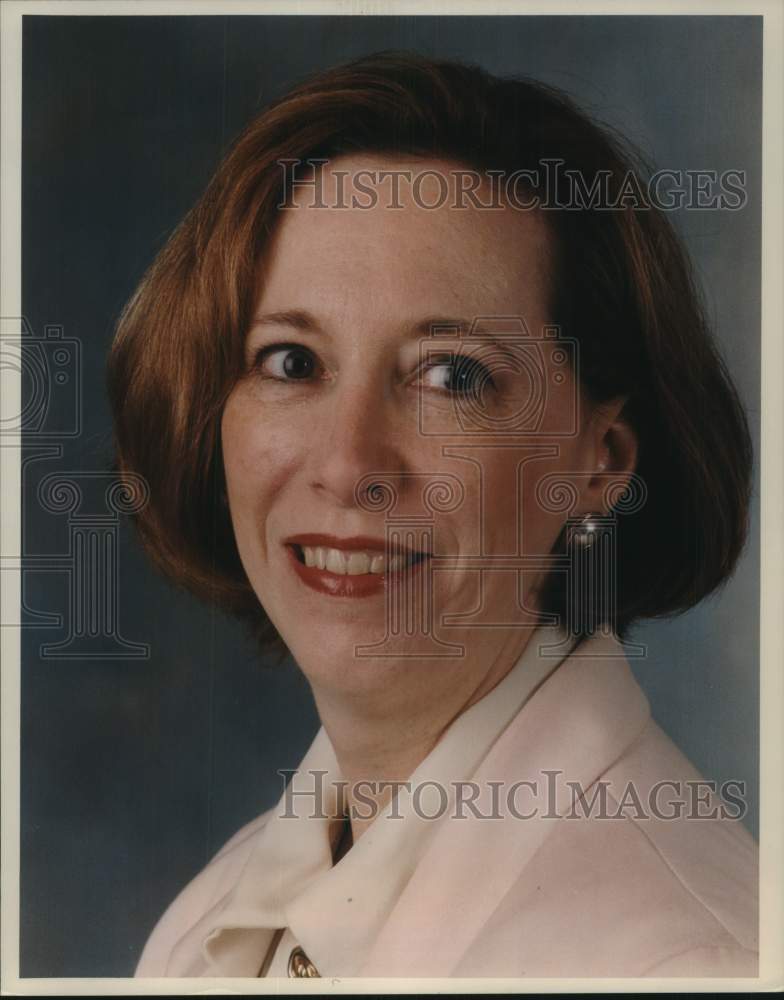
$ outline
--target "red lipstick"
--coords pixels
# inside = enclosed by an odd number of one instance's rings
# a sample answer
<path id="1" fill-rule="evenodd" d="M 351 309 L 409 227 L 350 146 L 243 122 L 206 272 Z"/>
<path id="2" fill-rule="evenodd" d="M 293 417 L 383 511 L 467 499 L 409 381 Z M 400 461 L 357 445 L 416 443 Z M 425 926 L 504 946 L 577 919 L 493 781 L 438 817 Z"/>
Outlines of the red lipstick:
<path id="1" fill-rule="evenodd" d="M 387 587 L 405 582 L 417 573 L 428 554 L 393 542 L 388 548 L 384 539 L 368 536 L 354 536 L 345 538 L 317 533 L 295 535 L 284 540 L 290 564 L 301 581 L 311 589 L 326 595 L 336 597 L 369 597 L 382 593 Z M 382 554 L 407 556 L 410 561 L 397 570 L 380 573 L 346 574 L 334 573 L 326 569 L 305 565 L 302 546 L 332 548 L 347 552 L 356 551 L 367 551 Z"/>

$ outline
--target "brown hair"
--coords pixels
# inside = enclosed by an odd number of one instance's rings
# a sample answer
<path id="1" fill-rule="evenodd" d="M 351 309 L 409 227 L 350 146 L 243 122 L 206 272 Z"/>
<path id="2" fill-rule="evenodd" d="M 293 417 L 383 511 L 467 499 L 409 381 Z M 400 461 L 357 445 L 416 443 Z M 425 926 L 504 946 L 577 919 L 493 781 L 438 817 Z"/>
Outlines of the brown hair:
<path id="1" fill-rule="evenodd" d="M 613 131 L 590 120 L 565 94 L 530 79 L 498 79 L 479 68 L 406 54 L 382 53 L 318 74 L 264 110 L 234 142 L 204 194 L 160 252 L 120 318 L 108 370 L 119 469 L 140 473 L 149 481 L 151 501 L 137 519 L 144 545 L 163 572 L 199 595 L 254 623 L 263 639 L 277 637 L 252 591 L 240 562 L 225 501 L 219 427 L 223 405 L 242 368 L 243 342 L 257 293 L 255 265 L 275 224 L 283 177 L 278 161 L 329 158 L 356 152 L 412 155 L 450 161 L 479 170 L 518 171 L 555 159 L 589 179 L 604 171 L 616 196 L 632 171 L 643 178 L 646 167 Z M 625 414 L 639 435 L 637 473 L 647 486 L 647 503 L 618 523 L 616 629 L 620 634 L 638 617 L 662 616 L 688 609 L 728 578 L 745 541 L 753 451 L 742 406 L 709 334 L 685 254 L 665 213 L 648 203 L 615 209 L 554 210 L 546 213 L 555 235 L 557 262 L 552 308 L 565 333 L 580 343 L 580 381 L 596 402 L 628 394 Z M 553 573 L 546 591 L 546 610 L 567 613 L 562 574 Z"/>

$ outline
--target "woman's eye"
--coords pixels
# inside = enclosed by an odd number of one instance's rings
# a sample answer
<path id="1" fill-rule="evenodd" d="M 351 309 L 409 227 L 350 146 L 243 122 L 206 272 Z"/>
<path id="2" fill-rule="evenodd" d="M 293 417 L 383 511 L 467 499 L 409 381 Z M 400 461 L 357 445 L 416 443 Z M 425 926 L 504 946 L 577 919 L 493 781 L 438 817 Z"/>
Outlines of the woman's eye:
<path id="1" fill-rule="evenodd" d="M 264 375 L 268 377 L 284 381 L 293 380 L 305 380 L 313 377 L 318 372 L 318 365 L 315 357 L 310 350 L 299 345 L 275 345 L 264 348 L 257 354 L 254 367 Z"/>
<path id="2" fill-rule="evenodd" d="M 423 374 L 422 380 L 431 388 L 457 395 L 480 394 L 485 388 L 493 388 L 495 384 L 488 368 L 476 359 L 463 355 L 457 355 L 447 361 L 431 365 Z"/>

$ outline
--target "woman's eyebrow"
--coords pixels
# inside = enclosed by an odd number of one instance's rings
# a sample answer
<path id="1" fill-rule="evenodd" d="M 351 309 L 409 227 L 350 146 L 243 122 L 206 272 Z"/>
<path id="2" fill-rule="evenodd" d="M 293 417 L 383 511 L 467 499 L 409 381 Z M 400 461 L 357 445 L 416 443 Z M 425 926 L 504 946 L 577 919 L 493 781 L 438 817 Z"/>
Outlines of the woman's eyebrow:
<path id="1" fill-rule="evenodd" d="M 504 317 L 490 323 L 460 317 L 432 315 L 419 320 L 403 324 L 407 334 L 413 338 L 441 337 L 462 338 L 468 335 L 493 339 L 495 335 L 509 335 L 509 331 L 502 329 L 508 323 L 510 318 Z M 287 309 L 258 315 L 254 318 L 251 329 L 267 326 L 286 326 L 302 332 L 320 333 L 325 329 L 313 314 L 306 310 L 296 309 Z M 519 334 L 519 329 L 514 332 Z"/>
<path id="2" fill-rule="evenodd" d="M 472 321 L 461 317 L 439 316 L 429 316 L 411 326 L 411 335 L 421 337 L 463 337 L 472 329 Z"/>
<path id="3" fill-rule="evenodd" d="M 472 321 L 463 318 L 443 316 L 429 316 L 420 320 L 403 324 L 407 332 L 412 336 L 464 336 L 472 329 Z M 298 330 L 317 333 L 323 331 L 323 327 L 311 312 L 300 309 L 287 309 L 258 315 L 253 320 L 251 329 L 266 326 L 287 326 Z"/>
<path id="4" fill-rule="evenodd" d="M 287 326 L 302 331 L 319 332 L 321 328 L 315 317 L 306 310 L 285 310 L 263 314 L 253 318 L 251 329 L 263 326 L 273 325 L 278 326 Z"/>
<path id="5" fill-rule="evenodd" d="M 501 344 L 518 343 L 521 338 L 530 337 L 529 327 L 524 318 L 518 315 L 499 315 L 497 316 L 478 316 L 471 319 L 448 316 L 429 316 L 411 327 L 412 334 L 424 338 L 464 338 L 488 340 Z"/>

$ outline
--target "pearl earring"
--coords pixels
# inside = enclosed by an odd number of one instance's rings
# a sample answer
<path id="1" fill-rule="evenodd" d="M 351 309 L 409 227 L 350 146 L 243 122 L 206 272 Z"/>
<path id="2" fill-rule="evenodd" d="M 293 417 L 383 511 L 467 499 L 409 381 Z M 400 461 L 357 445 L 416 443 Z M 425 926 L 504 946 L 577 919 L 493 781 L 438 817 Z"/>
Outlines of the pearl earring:
<path id="1" fill-rule="evenodd" d="M 577 524 L 571 526 L 569 540 L 570 544 L 574 543 L 580 546 L 585 550 L 593 546 L 597 537 L 597 525 L 594 519 L 597 515 L 593 513 L 586 513 Z"/>

